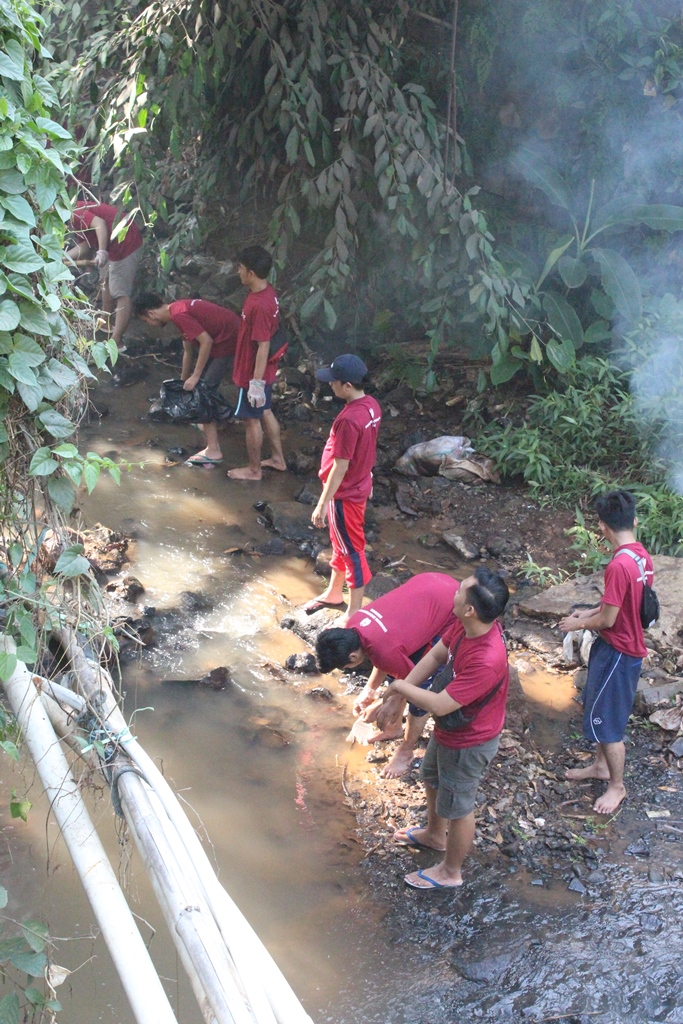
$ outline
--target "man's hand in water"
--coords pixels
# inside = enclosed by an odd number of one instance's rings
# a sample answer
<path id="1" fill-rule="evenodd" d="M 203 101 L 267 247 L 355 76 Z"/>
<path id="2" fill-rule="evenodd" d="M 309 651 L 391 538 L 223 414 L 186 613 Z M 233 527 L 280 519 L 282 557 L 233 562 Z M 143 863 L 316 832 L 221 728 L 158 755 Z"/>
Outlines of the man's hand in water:
<path id="1" fill-rule="evenodd" d="M 382 731 L 388 731 L 393 723 L 402 716 L 404 699 L 399 693 L 391 693 L 390 689 L 384 697 L 382 706 L 378 709 L 375 719 L 378 728 Z"/>
<path id="2" fill-rule="evenodd" d="M 354 715 L 359 716 L 361 713 L 378 699 L 378 693 L 376 688 L 370 688 L 366 685 L 358 695 L 354 703 L 353 711 Z"/>

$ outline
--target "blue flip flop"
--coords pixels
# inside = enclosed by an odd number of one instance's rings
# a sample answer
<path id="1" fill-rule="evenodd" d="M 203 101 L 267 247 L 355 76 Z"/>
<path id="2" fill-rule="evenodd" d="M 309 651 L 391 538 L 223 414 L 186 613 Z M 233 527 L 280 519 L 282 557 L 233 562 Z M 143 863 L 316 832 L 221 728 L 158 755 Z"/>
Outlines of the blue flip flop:
<path id="1" fill-rule="evenodd" d="M 462 886 L 447 885 L 440 883 L 427 875 L 423 870 L 417 870 L 417 876 L 429 884 L 425 885 L 419 885 L 414 882 L 411 882 L 407 876 L 404 879 L 406 885 L 420 891 L 432 891 L 436 889 L 457 889 Z"/>
<path id="2" fill-rule="evenodd" d="M 411 847 L 419 849 L 431 850 L 431 851 L 443 853 L 445 851 L 422 843 L 415 839 L 413 833 L 422 829 L 422 826 L 415 826 L 404 829 L 406 837 L 405 839 L 394 839 L 395 843 L 400 846 Z"/>

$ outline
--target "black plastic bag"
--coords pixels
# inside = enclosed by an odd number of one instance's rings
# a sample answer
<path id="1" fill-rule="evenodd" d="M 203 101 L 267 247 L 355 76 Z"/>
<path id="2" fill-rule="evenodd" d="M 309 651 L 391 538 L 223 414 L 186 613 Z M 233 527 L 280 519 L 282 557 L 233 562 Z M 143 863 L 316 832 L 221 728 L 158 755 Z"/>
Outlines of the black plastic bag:
<path id="1" fill-rule="evenodd" d="M 178 379 L 162 381 L 159 398 L 150 408 L 149 417 L 154 420 L 169 420 L 176 422 L 209 423 L 230 419 L 233 415 L 233 409 L 218 389 L 218 385 L 209 385 L 201 378 L 193 390 L 184 390 L 182 381 Z"/>

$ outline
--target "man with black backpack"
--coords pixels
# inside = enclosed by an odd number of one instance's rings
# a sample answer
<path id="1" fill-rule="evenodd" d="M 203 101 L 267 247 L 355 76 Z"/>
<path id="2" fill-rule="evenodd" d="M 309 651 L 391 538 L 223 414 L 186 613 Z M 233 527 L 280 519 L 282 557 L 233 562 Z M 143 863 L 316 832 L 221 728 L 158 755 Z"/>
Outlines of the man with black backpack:
<path id="1" fill-rule="evenodd" d="M 593 502 L 600 530 L 612 546 L 614 553 L 605 570 L 605 583 L 602 603 L 595 608 L 575 611 L 558 623 L 562 631 L 587 629 L 599 632 L 590 652 L 587 680 L 583 695 L 584 709 L 583 730 L 585 738 L 598 744 L 595 760 L 587 767 L 567 771 L 566 776 L 569 780 L 602 779 L 608 782 L 606 790 L 596 801 L 593 808 L 598 813 L 613 814 L 627 794 L 623 781 L 625 758 L 624 734 L 633 705 L 643 658 L 647 653 L 642 630 L 658 617 L 658 604 L 651 586 L 653 579 L 653 563 L 647 551 L 635 538 L 634 530 L 637 525 L 635 497 L 628 491 L 616 490 L 597 497 Z"/>
<path id="2" fill-rule="evenodd" d="M 502 577 L 480 566 L 472 576 L 463 581 L 454 598 L 453 611 L 457 621 L 404 679 L 393 681 L 384 699 L 397 692 L 435 717 L 435 727 L 420 769 L 420 776 L 425 784 L 427 807 L 427 827 L 411 827 L 398 830 L 393 837 L 399 845 L 430 849 L 445 853 L 444 860 L 427 870 L 418 870 L 405 876 L 406 885 L 428 892 L 462 885 L 462 865 L 473 844 L 475 829 L 474 807 L 480 779 L 488 765 L 496 755 L 504 722 L 509 678 L 507 651 L 498 618 L 504 611 L 509 597 L 508 589 Z M 439 673 L 430 690 L 422 690 L 419 685 L 435 673 Z"/>

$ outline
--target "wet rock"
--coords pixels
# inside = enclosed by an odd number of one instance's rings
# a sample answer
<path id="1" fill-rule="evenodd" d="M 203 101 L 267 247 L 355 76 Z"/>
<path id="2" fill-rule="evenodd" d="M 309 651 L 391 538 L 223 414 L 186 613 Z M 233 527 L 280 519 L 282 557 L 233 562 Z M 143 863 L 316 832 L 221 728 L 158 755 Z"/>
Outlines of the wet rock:
<path id="1" fill-rule="evenodd" d="M 665 874 L 663 870 L 655 865 L 651 865 L 648 872 L 648 877 L 650 882 L 659 884 L 665 882 Z"/>
<path id="2" fill-rule="evenodd" d="M 144 380 L 148 375 L 148 369 L 144 366 L 140 364 L 138 365 L 131 365 L 123 367 L 111 376 L 111 382 L 114 387 L 127 387 L 132 386 Z"/>
<path id="3" fill-rule="evenodd" d="M 300 450 L 297 450 L 287 458 L 287 464 L 290 471 L 297 475 L 307 475 L 313 472 L 317 465 L 317 460 L 311 455 L 309 455 Z"/>
<path id="4" fill-rule="evenodd" d="M 669 676 L 665 673 L 660 673 L 653 682 L 645 675 L 640 677 L 636 694 L 635 708 L 638 713 L 645 715 L 649 715 L 657 710 L 658 706 L 664 701 L 670 701 L 679 693 L 683 693 L 683 677 L 679 676 L 675 677 Z"/>
<path id="5" fill-rule="evenodd" d="M 647 837 L 643 836 L 627 846 L 624 852 L 626 855 L 644 857 L 650 857 L 650 847 Z"/>
<path id="6" fill-rule="evenodd" d="M 198 592 L 187 590 L 180 593 L 179 598 L 179 605 L 182 610 L 186 612 L 195 612 L 211 610 L 214 604 L 204 595 Z"/>
<path id="7" fill-rule="evenodd" d="M 484 546 L 491 555 L 496 558 L 504 556 L 515 555 L 524 550 L 524 544 L 517 536 L 495 536 L 487 537 L 484 542 Z"/>
<path id="8" fill-rule="evenodd" d="M 601 870 L 597 869 L 590 872 L 587 879 L 592 885 L 601 885 L 606 883 L 607 879 L 606 875 Z"/>
<path id="9" fill-rule="evenodd" d="M 589 577 L 580 577 L 551 587 L 536 596 L 529 598 L 522 597 L 519 603 L 520 610 L 530 618 L 556 621 L 568 615 L 578 607 L 594 607 L 601 602 L 604 585 L 604 573 L 596 573 Z"/>
<path id="10" fill-rule="evenodd" d="M 315 572 L 323 576 L 329 576 L 331 573 L 330 563 L 333 557 L 333 549 L 329 547 L 318 551 L 315 562 Z"/>
<path id="11" fill-rule="evenodd" d="M 406 581 L 385 573 L 378 573 L 370 580 L 365 589 L 365 594 L 370 600 L 374 600 L 390 592 Z"/>
<path id="12" fill-rule="evenodd" d="M 294 408 L 294 418 L 300 422 L 310 422 L 313 418 L 313 413 L 310 407 L 305 403 L 301 402 Z"/>
<path id="13" fill-rule="evenodd" d="M 306 692 L 307 696 L 315 700 L 328 702 L 334 699 L 333 695 L 330 690 L 324 687 L 316 687 Z"/>
<path id="14" fill-rule="evenodd" d="M 280 537 L 277 537 L 269 539 L 257 548 L 259 553 L 265 555 L 276 555 L 280 556 L 285 554 L 287 549 L 285 541 Z"/>
<path id="15" fill-rule="evenodd" d="M 663 923 L 660 917 L 652 913 L 644 913 L 640 915 L 639 920 L 640 926 L 644 931 L 655 934 L 659 932 L 663 926 Z"/>
<path id="16" fill-rule="evenodd" d="M 250 743 L 261 746 L 268 749 L 282 749 L 290 745 L 291 739 L 285 732 L 272 726 L 261 726 L 259 728 L 245 731 L 245 736 Z"/>
<path id="17" fill-rule="evenodd" d="M 312 539 L 313 528 L 310 517 L 310 511 L 296 501 L 285 501 L 281 502 L 268 502 L 263 511 L 270 527 L 286 540 L 299 541 L 306 541 Z"/>
<path id="18" fill-rule="evenodd" d="M 166 460 L 169 462 L 176 463 L 187 459 L 188 455 L 188 450 L 181 446 L 178 446 L 167 449 L 166 454 Z"/>
<path id="19" fill-rule="evenodd" d="M 668 748 L 669 751 L 674 754 L 675 757 L 679 758 L 683 757 L 683 736 L 680 736 L 671 743 Z"/>
<path id="20" fill-rule="evenodd" d="M 445 531 L 442 535 L 442 540 L 462 557 L 466 560 L 472 560 L 480 557 L 480 552 L 479 548 L 462 535 L 454 531 Z"/>
<path id="21" fill-rule="evenodd" d="M 561 654 L 561 640 L 558 636 L 550 627 L 539 622 L 534 622 L 527 618 L 521 617 L 506 622 L 506 632 L 511 639 L 518 642 L 528 649 L 543 656 L 559 658 Z"/>
<path id="22" fill-rule="evenodd" d="M 576 689 L 581 692 L 585 686 L 587 675 L 587 668 L 582 667 L 575 671 L 573 677 L 573 683 Z"/>
<path id="23" fill-rule="evenodd" d="M 316 660 L 314 655 L 310 653 L 299 653 L 288 656 L 285 662 L 285 668 L 291 671 L 302 673 L 318 674 L 319 672 Z"/>
<path id="24" fill-rule="evenodd" d="M 401 512 L 415 518 L 419 517 L 420 513 L 413 507 L 413 502 L 411 488 L 409 484 L 400 482 L 396 487 L 395 496 L 396 503 Z"/>
<path id="25" fill-rule="evenodd" d="M 144 617 L 127 616 L 123 618 L 115 619 L 113 623 L 113 631 L 119 642 L 121 652 L 128 651 L 132 648 L 136 649 L 140 646 L 151 646 L 155 638 L 154 628 L 149 620 Z"/>
<path id="26" fill-rule="evenodd" d="M 515 958 L 515 952 L 507 951 L 494 955 L 485 957 L 479 960 L 455 959 L 454 965 L 458 971 L 465 979 L 478 982 L 495 982 L 506 972 Z"/>
<path id="27" fill-rule="evenodd" d="M 154 617 L 158 611 L 155 606 L 144 605 L 142 609 L 144 616 L 148 618 Z"/>
<path id="28" fill-rule="evenodd" d="M 91 530 L 82 531 L 79 535 L 79 539 L 84 547 L 84 555 L 88 560 L 95 571 L 102 574 L 109 574 L 119 571 L 128 560 L 129 539 L 123 535 L 115 532 L 107 527 L 98 524 Z"/>
<path id="29" fill-rule="evenodd" d="M 307 506 L 315 506 L 319 499 L 321 491 L 319 483 L 313 484 L 309 481 L 304 486 L 295 497 L 296 501 Z"/>
<path id="30" fill-rule="evenodd" d="M 578 877 L 573 877 L 568 886 L 568 890 L 581 894 L 585 894 L 587 892 L 586 887 L 583 883 Z"/>
<path id="31" fill-rule="evenodd" d="M 314 647 L 317 636 L 322 630 L 333 627 L 339 615 L 337 610 L 324 608 L 310 616 L 300 609 L 295 609 L 280 620 L 280 628 L 290 630 L 312 647 Z"/>
<path id="32" fill-rule="evenodd" d="M 131 575 L 127 575 L 119 580 L 110 581 L 105 587 L 106 592 L 114 594 L 121 599 L 130 603 L 134 603 L 140 595 L 144 593 L 145 589 L 141 582 L 135 577 Z"/>

